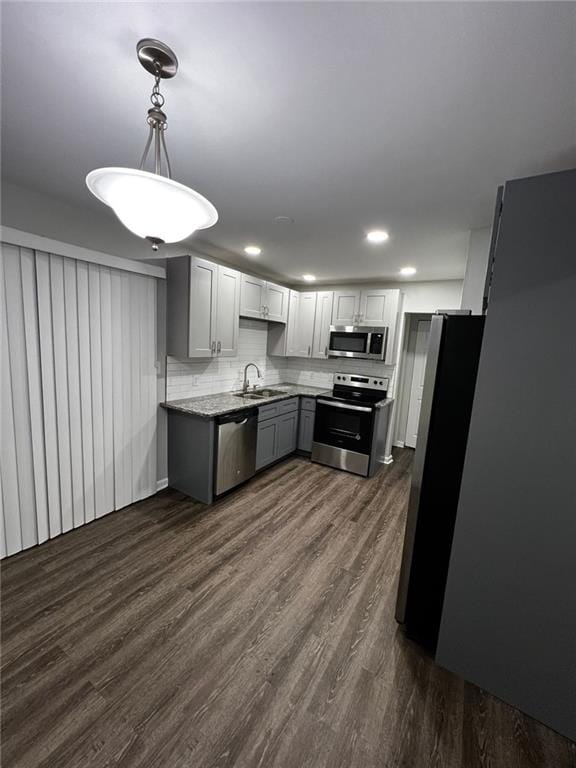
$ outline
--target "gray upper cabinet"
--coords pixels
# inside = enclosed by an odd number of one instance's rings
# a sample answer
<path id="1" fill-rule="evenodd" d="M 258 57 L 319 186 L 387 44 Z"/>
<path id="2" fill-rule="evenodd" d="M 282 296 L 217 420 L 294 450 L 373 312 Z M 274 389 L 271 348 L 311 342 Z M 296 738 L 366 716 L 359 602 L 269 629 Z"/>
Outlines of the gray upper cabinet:
<path id="1" fill-rule="evenodd" d="M 332 325 L 385 326 L 389 331 L 385 360 L 386 365 L 394 365 L 396 358 L 396 334 L 401 306 L 401 299 L 402 295 L 399 289 L 369 288 L 362 289 L 343 289 L 334 291 L 332 319 Z"/>
<path id="2" fill-rule="evenodd" d="M 286 327 L 270 327 L 268 337 L 268 354 L 277 356 L 326 358 L 329 332 L 332 314 L 333 292 L 329 291 L 315 292 L 299 292 L 290 290 L 288 300 L 288 318 Z"/>
<path id="3" fill-rule="evenodd" d="M 356 325 L 359 312 L 360 300 L 360 290 L 352 289 L 343 289 L 334 291 L 333 302 L 332 325 Z"/>
<path id="4" fill-rule="evenodd" d="M 250 276 L 242 273 L 241 280 L 240 316 L 258 319 L 263 319 L 264 315 L 264 311 L 266 287 L 266 281 L 262 279 Z"/>
<path id="5" fill-rule="evenodd" d="M 242 273 L 241 282 L 240 316 L 258 319 L 263 319 L 275 322 L 286 323 L 288 317 L 289 289 L 279 285 Z"/>
<path id="6" fill-rule="evenodd" d="M 333 307 L 333 299 L 334 295 L 332 291 L 321 291 L 316 294 L 316 308 L 314 326 L 312 357 L 317 358 L 327 358 L 328 354 L 329 331 L 331 323 Z"/>
<path id="7" fill-rule="evenodd" d="M 181 359 L 226 356 L 237 355 L 239 323 L 240 273 L 197 256 L 184 256 L 167 260 L 167 354 Z"/>
<path id="8" fill-rule="evenodd" d="M 290 289 L 288 297 L 288 314 L 286 324 L 271 324 L 268 329 L 268 344 L 267 349 L 269 355 L 286 357 L 291 356 L 297 356 L 298 342 L 298 330 L 300 293 Z"/>
<path id="9" fill-rule="evenodd" d="M 376 326 L 384 325 L 390 328 L 395 324 L 396 314 L 398 310 L 398 303 L 400 292 L 398 289 L 362 289 L 360 296 L 358 323 L 359 325 Z"/>
<path id="10" fill-rule="evenodd" d="M 314 334 L 314 324 L 316 312 L 316 292 L 301 293 L 299 298 L 298 319 L 297 324 L 295 356 L 304 357 L 311 357 Z"/>
<path id="11" fill-rule="evenodd" d="M 286 323 L 288 316 L 289 294 L 290 292 L 288 288 L 269 282 L 266 284 L 266 299 L 265 303 L 266 319 L 275 322 Z"/>
<path id="12" fill-rule="evenodd" d="M 218 289 L 216 299 L 216 316 L 215 325 L 216 355 L 232 357 L 237 355 L 238 349 L 239 319 L 240 284 L 240 273 L 230 268 L 218 266 Z"/>

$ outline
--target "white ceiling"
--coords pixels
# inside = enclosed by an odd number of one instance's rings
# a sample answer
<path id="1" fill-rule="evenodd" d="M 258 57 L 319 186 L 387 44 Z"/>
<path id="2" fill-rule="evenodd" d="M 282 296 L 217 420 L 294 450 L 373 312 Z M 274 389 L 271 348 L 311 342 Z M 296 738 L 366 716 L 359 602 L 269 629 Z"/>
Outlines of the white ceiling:
<path id="1" fill-rule="evenodd" d="M 417 279 L 461 278 L 464 272 L 469 229 L 490 225 L 497 185 L 508 179 L 576 165 L 575 60 L 576 3 L 312 3 L 264 3 L 3 3 L 3 174 L 8 180 L 99 212 L 106 227 L 122 227 L 86 190 L 83 179 L 89 170 L 104 165 L 137 165 L 146 136 L 145 118 L 152 81 L 136 61 L 135 44 L 140 37 L 154 36 L 173 46 L 180 60 L 179 76 L 163 85 L 169 122 L 168 141 L 175 178 L 206 195 L 219 209 L 220 222 L 198 236 L 217 247 L 240 253 L 247 242 L 263 246 L 260 258 L 237 260 L 293 281 L 310 271 L 326 282 L 369 278 L 394 279 L 403 264 L 418 267 Z M 384 247 L 368 246 L 362 236 L 370 227 L 386 227 L 392 237 Z M 148 246 L 135 237 L 131 257 L 149 257 Z M 293 217 L 295 224 L 275 224 L 278 214 Z"/>

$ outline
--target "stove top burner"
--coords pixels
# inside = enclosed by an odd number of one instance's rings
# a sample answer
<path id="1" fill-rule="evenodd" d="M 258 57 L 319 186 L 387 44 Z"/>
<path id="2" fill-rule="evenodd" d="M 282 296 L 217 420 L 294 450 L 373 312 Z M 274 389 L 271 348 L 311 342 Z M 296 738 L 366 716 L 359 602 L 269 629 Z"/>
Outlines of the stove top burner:
<path id="1" fill-rule="evenodd" d="M 333 379 L 333 388 L 332 395 L 327 398 L 342 402 L 368 406 L 373 406 L 387 397 L 387 391 L 389 383 L 389 379 L 385 377 L 378 377 L 361 374 L 355 374 L 335 373 Z"/>

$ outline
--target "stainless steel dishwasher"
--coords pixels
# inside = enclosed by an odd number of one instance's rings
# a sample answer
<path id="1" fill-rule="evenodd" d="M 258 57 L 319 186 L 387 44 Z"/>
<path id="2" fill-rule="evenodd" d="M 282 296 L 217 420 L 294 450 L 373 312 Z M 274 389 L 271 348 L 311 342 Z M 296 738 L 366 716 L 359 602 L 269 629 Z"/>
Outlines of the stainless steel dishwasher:
<path id="1" fill-rule="evenodd" d="M 217 418 L 216 423 L 216 444 L 214 494 L 217 496 L 234 487 L 253 476 L 256 470 L 256 456 L 258 421 L 258 409 L 252 409 L 241 413 L 225 415 Z"/>

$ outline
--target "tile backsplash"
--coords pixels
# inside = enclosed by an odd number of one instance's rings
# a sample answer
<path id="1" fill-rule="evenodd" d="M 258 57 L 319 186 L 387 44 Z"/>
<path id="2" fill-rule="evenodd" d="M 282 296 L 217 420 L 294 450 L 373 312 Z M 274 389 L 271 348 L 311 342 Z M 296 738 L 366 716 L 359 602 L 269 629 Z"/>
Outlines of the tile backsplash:
<path id="1" fill-rule="evenodd" d="M 269 386 L 283 382 L 331 388 L 333 374 L 338 371 L 363 373 L 379 376 L 388 376 L 391 380 L 390 393 L 393 387 L 394 367 L 370 361 L 271 357 L 267 355 L 267 344 L 268 324 L 262 321 L 240 318 L 238 356 L 234 358 L 198 359 L 181 361 L 171 357 L 167 357 L 166 382 L 166 401 L 230 391 L 241 389 L 244 367 L 249 361 L 257 364 L 263 377 L 258 383 L 255 379 L 256 372 L 252 367 L 249 371 L 249 383 Z"/>

